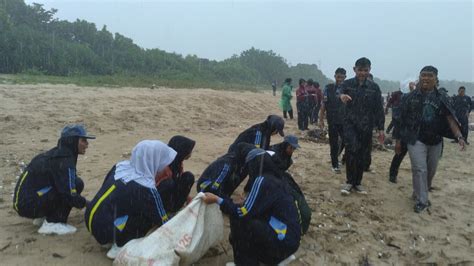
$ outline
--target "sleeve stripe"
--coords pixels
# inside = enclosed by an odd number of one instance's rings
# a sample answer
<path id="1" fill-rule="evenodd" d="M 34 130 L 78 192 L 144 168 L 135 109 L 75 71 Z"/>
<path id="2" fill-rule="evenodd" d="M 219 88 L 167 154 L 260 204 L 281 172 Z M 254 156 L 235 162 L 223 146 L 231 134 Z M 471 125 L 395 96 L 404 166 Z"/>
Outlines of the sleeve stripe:
<path id="1" fill-rule="evenodd" d="M 255 182 L 253 185 L 250 193 L 249 196 L 245 202 L 244 206 L 247 211 L 250 211 L 254 203 L 257 196 L 262 182 L 264 178 L 262 177 L 264 176 L 259 176 L 255 181 Z"/>
<path id="2" fill-rule="evenodd" d="M 228 173 L 230 168 L 228 164 L 225 164 L 223 168 L 216 181 L 214 182 L 213 187 L 219 187 L 219 186 L 223 181 L 225 177 L 226 177 Z"/>
<path id="3" fill-rule="evenodd" d="M 159 214 L 161 218 L 163 223 L 167 222 L 168 218 L 167 214 L 163 206 L 163 204 L 161 200 L 161 198 L 157 190 L 155 189 L 150 188 L 151 194 L 153 195 L 155 202 L 156 207 Z"/>
<path id="4" fill-rule="evenodd" d="M 254 144 L 255 146 L 260 147 L 262 134 L 261 131 L 258 130 L 256 133 L 256 136 Z"/>

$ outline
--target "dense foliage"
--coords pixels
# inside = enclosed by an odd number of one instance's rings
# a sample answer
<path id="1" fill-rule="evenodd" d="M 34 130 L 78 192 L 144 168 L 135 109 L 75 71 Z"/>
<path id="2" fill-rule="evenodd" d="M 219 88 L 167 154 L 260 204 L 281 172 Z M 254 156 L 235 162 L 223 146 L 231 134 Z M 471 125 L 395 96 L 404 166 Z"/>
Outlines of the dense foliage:
<path id="1" fill-rule="evenodd" d="M 183 56 L 158 49 L 144 49 L 135 44 L 133 40 L 118 33 L 113 34 L 107 30 L 106 26 L 98 30 L 95 24 L 82 20 L 71 22 L 55 18 L 56 9 L 45 10 L 41 4 L 28 5 L 22 0 L 1 0 L 0 5 L 0 73 L 13 74 L 21 73 L 71 77 L 84 76 L 122 76 L 134 78 L 141 78 L 163 84 L 167 82 L 179 81 L 183 84 L 237 84 L 254 87 L 270 87 L 270 83 L 275 79 L 280 86 L 285 78 L 290 77 L 296 82 L 301 77 L 317 81 L 323 86 L 331 81 L 314 65 L 300 64 L 290 67 L 285 59 L 273 52 L 251 48 L 223 61 L 216 61 L 200 58 L 194 55 Z M 376 79 L 383 91 L 398 89 L 398 83 Z"/>

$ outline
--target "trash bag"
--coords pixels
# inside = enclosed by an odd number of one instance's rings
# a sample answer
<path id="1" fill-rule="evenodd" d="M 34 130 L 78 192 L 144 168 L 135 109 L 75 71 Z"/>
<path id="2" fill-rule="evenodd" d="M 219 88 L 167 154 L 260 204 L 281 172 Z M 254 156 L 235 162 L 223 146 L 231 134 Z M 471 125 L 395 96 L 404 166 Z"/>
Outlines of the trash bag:
<path id="1" fill-rule="evenodd" d="M 206 204 L 201 199 L 205 194 L 199 193 L 190 204 L 178 213 L 165 224 L 149 235 L 145 237 L 129 241 L 121 250 L 114 261 L 114 265 L 189 265 L 200 259 L 207 251 L 211 247 L 219 242 L 223 237 L 223 233 L 224 223 L 222 214 L 217 204 Z"/>

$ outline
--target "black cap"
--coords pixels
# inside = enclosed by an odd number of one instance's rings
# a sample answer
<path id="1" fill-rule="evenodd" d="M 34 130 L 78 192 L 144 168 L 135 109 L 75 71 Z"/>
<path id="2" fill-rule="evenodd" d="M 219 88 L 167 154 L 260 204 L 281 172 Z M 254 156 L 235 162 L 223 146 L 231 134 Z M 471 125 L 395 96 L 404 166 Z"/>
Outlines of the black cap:
<path id="1" fill-rule="evenodd" d="M 79 137 L 89 139 L 94 139 L 97 137 L 89 135 L 88 135 L 86 130 L 84 126 L 79 124 L 74 124 L 72 125 L 68 125 L 64 127 L 61 133 L 61 138 L 68 137 Z"/>
<path id="2" fill-rule="evenodd" d="M 277 130 L 277 131 L 280 135 L 280 136 L 284 137 L 284 130 L 283 132 L 285 121 L 279 116 L 275 115 L 271 115 L 267 117 L 267 120 L 272 130 L 272 131 Z"/>
<path id="3" fill-rule="evenodd" d="M 284 137 L 284 142 L 285 142 L 289 143 L 292 147 L 296 149 L 300 148 L 300 145 L 298 143 L 298 138 L 296 136 L 292 135 L 288 135 Z"/>

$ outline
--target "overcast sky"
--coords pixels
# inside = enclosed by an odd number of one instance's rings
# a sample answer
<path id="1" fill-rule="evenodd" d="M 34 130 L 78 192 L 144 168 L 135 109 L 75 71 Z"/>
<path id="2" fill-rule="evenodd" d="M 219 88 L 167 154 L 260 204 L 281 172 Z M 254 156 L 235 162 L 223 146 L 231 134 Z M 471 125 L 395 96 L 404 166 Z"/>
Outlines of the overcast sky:
<path id="1" fill-rule="evenodd" d="M 104 24 L 113 33 L 117 32 L 133 39 L 135 43 L 144 48 L 156 48 L 185 55 L 194 54 L 203 58 L 222 60 L 252 47 L 264 50 L 272 50 L 286 59 L 292 65 L 299 63 L 318 64 L 325 75 L 332 78 L 335 69 L 341 66 L 350 71 L 348 76 L 352 76 L 352 66 L 357 58 L 364 56 L 372 60 L 372 73 L 377 77 L 390 80 L 403 80 L 416 76 L 424 64 L 438 67 L 440 79 L 454 79 L 464 81 L 474 81 L 473 10 L 473 0 L 430 1 L 426 0 L 386 1 L 359 1 L 353 0 L 337 1 L 293 1 L 289 0 L 273 1 L 215 0 L 211 1 L 183 0 L 168 1 L 154 0 L 26 0 L 27 4 L 34 2 L 44 4 L 46 9 L 57 8 L 57 18 L 73 21 L 79 18 L 95 23 L 99 30 Z"/>

